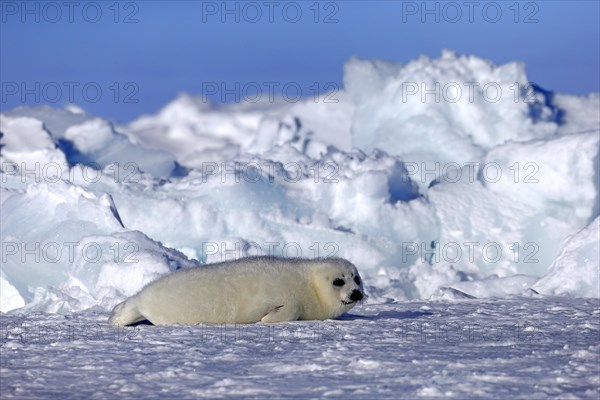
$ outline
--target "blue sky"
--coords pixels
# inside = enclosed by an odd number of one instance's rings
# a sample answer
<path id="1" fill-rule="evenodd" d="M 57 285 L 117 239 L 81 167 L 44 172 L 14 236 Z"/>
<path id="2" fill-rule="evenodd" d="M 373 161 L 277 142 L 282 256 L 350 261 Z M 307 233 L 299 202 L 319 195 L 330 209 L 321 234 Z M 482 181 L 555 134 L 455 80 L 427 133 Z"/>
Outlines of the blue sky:
<path id="1" fill-rule="evenodd" d="M 21 2 L 1 0 L 0 55 L 1 109 L 6 110 L 22 104 L 48 104 L 59 107 L 73 100 L 91 113 L 120 122 L 128 121 L 141 114 L 154 112 L 181 92 L 199 94 L 213 82 L 234 89 L 236 81 L 242 88 L 255 81 L 265 89 L 264 82 L 297 83 L 307 95 L 331 82 L 342 86 L 343 65 L 350 57 L 377 58 L 406 62 L 423 54 L 436 58 L 444 48 L 462 54 L 473 54 L 501 63 L 515 60 L 525 62 L 530 80 L 550 90 L 579 95 L 600 91 L 600 10 L 598 1 L 414 2 L 408 1 L 252 1 L 248 2 L 194 1 Z M 214 95 L 210 100 L 218 102 L 221 97 Z M 225 101 L 235 101 L 231 95 Z"/>

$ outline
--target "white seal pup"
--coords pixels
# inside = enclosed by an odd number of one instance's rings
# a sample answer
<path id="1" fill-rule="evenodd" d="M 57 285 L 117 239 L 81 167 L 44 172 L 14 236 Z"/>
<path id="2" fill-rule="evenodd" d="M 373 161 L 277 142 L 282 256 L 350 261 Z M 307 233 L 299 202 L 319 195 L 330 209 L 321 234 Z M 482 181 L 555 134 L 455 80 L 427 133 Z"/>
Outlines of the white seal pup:
<path id="1" fill-rule="evenodd" d="M 362 280 L 355 266 L 347 260 L 336 258 L 310 260 L 306 259 L 291 259 L 263 256 L 218 263 L 200 267 L 178 270 L 147 285 L 137 294 L 114 307 L 109 321 L 112 325 L 123 326 L 146 320 L 156 325 L 172 324 L 223 323 L 268 323 L 299 320 L 321 320 L 334 318 L 349 310 L 364 297 Z"/>

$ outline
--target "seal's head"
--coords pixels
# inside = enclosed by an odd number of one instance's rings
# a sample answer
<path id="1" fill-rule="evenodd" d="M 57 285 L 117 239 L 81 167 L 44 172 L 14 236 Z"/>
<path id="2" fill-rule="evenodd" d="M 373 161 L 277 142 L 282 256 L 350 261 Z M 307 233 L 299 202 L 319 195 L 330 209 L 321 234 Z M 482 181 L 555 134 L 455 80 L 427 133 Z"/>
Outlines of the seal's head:
<path id="1" fill-rule="evenodd" d="M 333 318 L 338 316 L 354 307 L 357 303 L 365 298 L 362 279 L 355 266 L 347 260 L 334 258 L 336 259 L 325 259 L 315 266 L 312 280 L 324 309 L 333 311 L 329 318 Z"/>

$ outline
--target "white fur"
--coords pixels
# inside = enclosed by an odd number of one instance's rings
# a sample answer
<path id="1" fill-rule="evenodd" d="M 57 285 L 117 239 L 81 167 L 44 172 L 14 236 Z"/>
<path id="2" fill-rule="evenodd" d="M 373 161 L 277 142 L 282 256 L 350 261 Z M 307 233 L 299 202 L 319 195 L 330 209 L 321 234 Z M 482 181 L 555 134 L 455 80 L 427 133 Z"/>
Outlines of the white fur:
<path id="1" fill-rule="evenodd" d="M 109 320 L 112 325 L 122 326 L 145 320 L 157 325 L 169 324 L 224 323 L 282 322 L 300 319 L 305 320 L 322 320 L 336 317 L 349 310 L 357 303 L 349 298 L 355 290 L 364 293 L 361 279 L 354 265 L 344 259 L 323 259 L 319 260 L 287 259 L 271 257 L 252 257 L 229 262 L 224 262 L 195 268 L 176 271 L 149 284 L 138 293 L 115 307 Z M 344 285 L 336 287 L 333 283 L 335 279 L 344 279 Z"/>

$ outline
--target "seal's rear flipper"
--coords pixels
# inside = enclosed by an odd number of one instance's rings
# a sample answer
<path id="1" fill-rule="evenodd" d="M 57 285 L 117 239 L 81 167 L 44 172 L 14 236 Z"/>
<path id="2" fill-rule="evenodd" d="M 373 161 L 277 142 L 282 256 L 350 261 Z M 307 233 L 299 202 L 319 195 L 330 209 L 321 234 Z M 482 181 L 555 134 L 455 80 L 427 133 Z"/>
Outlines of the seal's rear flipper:
<path id="1" fill-rule="evenodd" d="M 136 323 L 142 321 L 146 319 L 138 310 L 136 306 L 136 296 L 128 299 L 114 307 L 112 314 L 108 321 L 111 325 L 116 326 L 124 326 Z"/>

